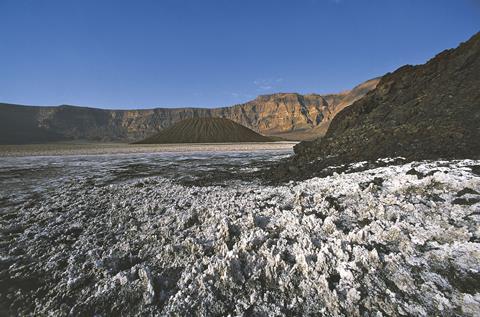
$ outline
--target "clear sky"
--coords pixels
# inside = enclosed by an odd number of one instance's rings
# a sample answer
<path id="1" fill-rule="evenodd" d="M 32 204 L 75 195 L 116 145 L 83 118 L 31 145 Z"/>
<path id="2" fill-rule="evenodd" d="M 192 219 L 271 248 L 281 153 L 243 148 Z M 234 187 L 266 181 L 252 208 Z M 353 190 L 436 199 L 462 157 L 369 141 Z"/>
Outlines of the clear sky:
<path id="1" fill-rule="evenodd" d="M 402 65 L 423 63 L 444 49 L 454 47 L 480 30 L 480 1 L 475 0 L 147 0 L 0 0 L 0 102 L 40 105 L 68 104 L 109 108 L 192 107 L 219 107 L 244 102 L 258 95 L 276 92 L 325 93 L 342 91 L 370 78 L 392 71 Z"/>

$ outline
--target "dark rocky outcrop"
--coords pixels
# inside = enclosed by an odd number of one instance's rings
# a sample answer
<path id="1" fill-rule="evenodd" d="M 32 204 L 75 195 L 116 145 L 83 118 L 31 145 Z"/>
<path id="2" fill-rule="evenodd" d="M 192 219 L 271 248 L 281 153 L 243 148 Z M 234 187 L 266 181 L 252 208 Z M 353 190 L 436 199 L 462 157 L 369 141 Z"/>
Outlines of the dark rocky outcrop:
<path id="1" fill-rule="evenodd" d="M 403 157 L 407 160 L 465 158 L 479 157 L 480 153 L 480 32 L 457 48 L 444 51 L 423 65 L 413 66 L 408 65 L 384 76 L 374 91 L 370 91 L 366 96 L 343 110 L 335 116 L 324 138 L 298 144 L 295 148 L 296 157 L 289 164 L 297 165 L 297 169 L 312 170 L 323 165 L 334 165 L 362 161 L 370 161 L 386 157 Z"/>
<path id="2" fill-rule="evenodd" d="M 193 118 L 183 120 L 165 129 L 160 132 L 137 143 L 142 144 L 186 143 L 216 143 L 239 142 L 269 142 L 274 141 L 270 138 L 259 134 L 254 131 L 243 126 L 231 120 L 223 118 Z"/>

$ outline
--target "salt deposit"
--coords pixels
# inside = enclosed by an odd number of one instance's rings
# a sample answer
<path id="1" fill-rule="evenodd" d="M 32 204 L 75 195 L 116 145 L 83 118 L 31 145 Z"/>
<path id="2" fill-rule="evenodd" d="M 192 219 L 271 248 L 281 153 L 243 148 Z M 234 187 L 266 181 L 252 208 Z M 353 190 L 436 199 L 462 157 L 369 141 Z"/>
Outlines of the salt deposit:
<path id="1" fill-rule="evenodd" d="M 0 264 L 1 308 L 19 315 L 125 315 L 264 316 L 321 315 L 325 316 L 478 315 L 480 311 L 480 191 L 479 161 L 458 161 L 418 162 L 290 183 L 279 186 L 234 182 L 219 186 L 183 186 L 167 178 L 156 176 L 100 186 L 86 179 L 64 183 L 39 199 L 27 201 L 2 213 L 2 240 Z"/>

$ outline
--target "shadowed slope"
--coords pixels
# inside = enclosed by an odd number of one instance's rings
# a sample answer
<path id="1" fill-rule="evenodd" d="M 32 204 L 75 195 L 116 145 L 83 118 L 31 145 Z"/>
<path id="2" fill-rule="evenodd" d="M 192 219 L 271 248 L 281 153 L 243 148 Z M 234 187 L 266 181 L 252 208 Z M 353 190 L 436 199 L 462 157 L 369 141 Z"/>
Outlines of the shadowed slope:
<path id="1" fill-rule="evenodd" d="M 18 144 L 33 143 L 52 142 L 64 140 L 67 138 L 66 137 L 41 125 L 37 124 L 38 119 L 41 115 L 39 107 L 20 106 L 7 104 L 0 104 L 0 144 Z"/>
<path id="2" fill-rule="evenodd" d="M 137 143 L 142 144 L 182 143 L 216 143 L 239 142 L 269 142 L 273 139 L 261 135 L 243 126 L 228 119 L 222 118 L 194 118 L 180 121 L 172 126 L 163 130 L 157 134 Z"/>
<path id="3" fill-rule="evenodd" d="M 381 78 L 375 78 L 364 82 L 350 90 L 335 94 L 322 95 L 322 96 L 329 106 L 323 108 L 321 112 L 321 119 L 317 124 L 310 128 L 293 130 L 292 131 L 276 133 L 275 135 L 288 139 L 295 140 L 313 140 L 319 137 L 323 137 L 326 133 L 330 124 L 337 113 L 354 103 L 356 101 L 364 97 L 367 93 L 375 88 L 379 82 Z"/>
<path id="4" fill-rule="evenodd" d="M 407 65 L 383 77 L 378 86 L 364 97 L 339 113 L 333 120 L 325 138 L 310 142 L 302 142 L 294 148 L 299 157 L 309 160 L 313 158 L 334 158 L 335 163 L 341 163 L 366 160 L 372 160 L 382 157 L 403 156 L 410 160 L 446 158 L 469 158 L 480 155 L 480 32 L 455 49 L 446 50 L 424 65 L 414 66 Z"/>
<path id="5" fill-rule="evenodd" d="M 472 38 L 455 49 L 449 49 L 437 55 L 425 64 L 416 66 L 407 65 L 383 76 L 378 85 L 361 99 L 339 112 L 333 119 L 325 137 L 310 141 L 303 141 L 294 147 L 295 155 L 290 159 L 280 163 L 264 174 L 265 179 L 280 181 L 311 178 L 311 177 L 329 175 L 330 171 L 329 167 L 358 162 L 367 161 L 371 164 L 361 165 L 369 167 L 393 163 L 400 160 L 377 161 L 381 158 L 397 158 L 402 157 L 408 161 L 431 159 L 449 159 L 476 158 L 480 157 L 480 33 L 476 33 Z"/>

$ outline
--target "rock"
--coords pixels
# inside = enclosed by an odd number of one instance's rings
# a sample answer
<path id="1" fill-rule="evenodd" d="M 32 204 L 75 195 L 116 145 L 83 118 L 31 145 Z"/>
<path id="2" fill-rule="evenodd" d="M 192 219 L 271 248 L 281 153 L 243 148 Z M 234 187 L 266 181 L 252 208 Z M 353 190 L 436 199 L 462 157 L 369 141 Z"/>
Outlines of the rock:
<path id="1" fill-rule="evenodd" d="M 143 283 L 145 289 L 144 298 L 145 303 L 148 305 L 152 304 L 154 302 L 155 294 L 153 278 L 151 273 L 148 267 L 141 267 L 138 271 L 139 278 L 140 278 Z"/>
<path id="2" fill-rule="evenodd" d="M 418 179 L 421 179 L 427 176 L 431 176 L 430 175 L 424 174 L 418 171 L 414 168 L 412 168 L 405 173 L 408 175 L 413 175 L 417 176 Z"/>
<path id="3" fill-rule="evenodd" d="M 456 194 L 457 197 L 460 197 L 467 194 L 480 195 L 480 193 L 470 188 L 467 187 L 463 189 Z"/>
<path id="4" fill-rule="evenodd" d="M 219 117 L 226 118 L 262 134 L 282 136 L 293 140 L 314 138 L 325 134 L 327 128 L 336 113 L 363 96 L 377 85 L 379 79 L 373 79 L 361 84 L 350 91 L 325 96 L 314 94 L 302 95 L 294 93 L 280 93 L 260 96 L 253 100 L 246 103 L 229 107 L 208 109 L 192 108 L 160 108 L 144 110 L 112 110 L 78 107 L 65 105 L 57 107 L 33 107 L 5 104 L 0 104 L 0 144 L 13 144 L 39 142 L 43 143 L 62 140 L 81 139 L 97 141 L 138 141 L 150 136 L 184 119 L 204 117 Z"/>
<path id="5" fill-rule="evenodd" d="M 393 72 L 383 76 L 378 86 L 364 97 L 338 113 L 332 121 L 325 137 L 309 142 L 301 142 L 295 146 L 296 161 L 311 161 L 314 157 L 325 166 L 364 161 L 373 161 L 379 158 L 396 157 L 400 156 L 410 160 L 466 158 L 478 158 L 480 154 L 480 130 L 478 124 L 480 117 L 480 49 L 480 33 L 476 33 L 471 39 L 454 49 L 447 50 L 437 55 L 425 64 L 416 66 L 404 66 Z"/>
<path id="6" fill-rule="evenodd" d="M 480 176 L 480 165 L 474 165 L 476 166 L 472 166 L 470 167 L 473 173 Z"/>
<path id="7" fill-rule="evenodd" d="M 478 294 L 473 295 L 473 296 L 469 294 L 464 294 L 463 296 L 462 313 L 466 315 L 467 316 L 476 316 L 480 310 L 480 294 L 476 293 Z"/>
<path id="8" fill-rule="evenodd" d="M 293 165 L 292 165 L 288 167 L 289 172 L 295 174 L 299 172 L 299 168 Z"/>
<path id="9" fill-rule="evenodd" d="M 364 190 L 370 187 L 370 186 L 381 187 L 384 181 L 384 179 L 379 177 L 376 177 L 372 180 L 367 182 L 361 183 L 359 185 L 362 190 Z M 408 172 L 407 173 L 408 175 Z"/>
<path id="10" fill-rule="evenodd" d="M 453 204 L 462 205 L 467 205 L 469 206 L 477 203 L 480 202 L 480 197 L 478 198 L 457 198 L 452 201 Z"/>

